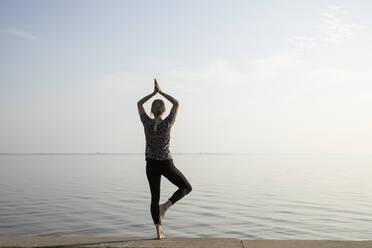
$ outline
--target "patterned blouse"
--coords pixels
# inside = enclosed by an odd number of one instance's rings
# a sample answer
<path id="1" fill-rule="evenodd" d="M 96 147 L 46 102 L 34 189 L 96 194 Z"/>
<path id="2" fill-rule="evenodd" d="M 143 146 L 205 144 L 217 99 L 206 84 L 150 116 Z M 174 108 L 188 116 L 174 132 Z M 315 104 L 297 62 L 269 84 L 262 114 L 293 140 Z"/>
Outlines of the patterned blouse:
<path id="1" fill-rule="evenodd" d="M 168 116 L 160 123 L 157 126 L 157 131 L 154 130 L 154 126 L 156 122 L 155 119 L 151 119 L 145 112 L 140 114 L 140 118 L 143 124 L 146 141 L 146 150 L 145 154 L 146 158 L 150 158 L 154 159 L 161 160 L 173 159 L 169 149 L 170 143 L 170 134 L 171 128 L 175 120 L 175 116 L 173 112 L 170 112 Z"/>

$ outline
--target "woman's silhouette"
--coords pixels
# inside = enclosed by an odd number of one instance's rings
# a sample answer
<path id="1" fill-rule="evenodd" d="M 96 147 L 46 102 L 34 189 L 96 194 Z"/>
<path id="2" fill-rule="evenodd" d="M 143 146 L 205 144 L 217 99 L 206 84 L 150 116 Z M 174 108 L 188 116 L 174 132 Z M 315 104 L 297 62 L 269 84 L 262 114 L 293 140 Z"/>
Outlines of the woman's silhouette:
<path id="1" fill-rule="evenodd" d="M 157 234 L 157 238 L 161 239 L 165 238 L 162 232 L 161 225 L 167 209 L 173 205 L 184 196 L 191 192 L 192 188 L 190 184 L 183 174 L 176 167 L 173 162 L 173 158 L 169 149 L 171 128 L 175 120 L 177 113 L 179 104 L 177 100 L 171 96 L 161 91 L 161 90 L 155 78 L 154 81 L 154 92 L 144 97 L 138 101 L 137 105 L 140 117 L 144 127 L 146 142 L 146 150 L 145 155 L 146 159 L 146 172 L 151 192 L 151 203 L 150 208 L 153 221 L 156 227 Z M 168 180 L 177 186 L 178 190 L 164 203 L 159 206 L 160 194 L 160 183 L 161 175 L 165 176 Z M 152 120 L 146 113 L 143 107 L 144 103 L 157 93 L 160 94 L 170 101 L 173 105 L 169 114 L 164 120 L 160 119 L 165 111 L 165 104 L 161 99 L 157 99 L 152 102 L 151 113 L 155 116 Z"/>

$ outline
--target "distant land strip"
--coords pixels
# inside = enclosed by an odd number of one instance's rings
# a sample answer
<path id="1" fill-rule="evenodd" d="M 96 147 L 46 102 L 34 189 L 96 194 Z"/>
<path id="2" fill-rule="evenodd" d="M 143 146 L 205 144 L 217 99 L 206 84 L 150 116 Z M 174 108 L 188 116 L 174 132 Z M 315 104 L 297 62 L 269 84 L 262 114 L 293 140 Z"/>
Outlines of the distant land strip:
<path id="1" fill-rule="evenodd" d="M 372 153 L 367 153 L 363 152 L 359 153 L 322 153 L 263 153 L 241 152 L 187 152 L 172 152 L 173 155 L 372 155 Z M 98 152 L 85 152 L 87 153 L 81 152 L 16 152 L 18 153 L 10 152 L 0 152 L 0 156 L 5 155 L 97 155 L 145 155 L 145 153 L 137 153 L 133 152 L 129 153 L 120 153 Z"/>

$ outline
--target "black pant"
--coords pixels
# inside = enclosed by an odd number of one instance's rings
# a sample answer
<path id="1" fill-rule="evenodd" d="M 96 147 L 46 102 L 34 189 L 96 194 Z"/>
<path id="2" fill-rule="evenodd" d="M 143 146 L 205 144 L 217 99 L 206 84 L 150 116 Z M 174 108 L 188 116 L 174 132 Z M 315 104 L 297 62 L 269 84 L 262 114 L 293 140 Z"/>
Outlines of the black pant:
<path id="1" fill-rule="evenodd" d="M 146 158 L 146 174 L 148 179 L 151 192 L 151 213 L 154 224 L 159 224 L 159 211 L 160 189 L 160 183 L 161 175 L 165 176 L 171 183 L 175 184 L 179 188 L 174 193 L 169 199 L 173 205 L 179 200 L 186 195 L 192 191 L 192 187 L 181 171 L 178 170 L 173 163 L 173 159 L 163 160 L 157 160 L 149 158 Z"/>

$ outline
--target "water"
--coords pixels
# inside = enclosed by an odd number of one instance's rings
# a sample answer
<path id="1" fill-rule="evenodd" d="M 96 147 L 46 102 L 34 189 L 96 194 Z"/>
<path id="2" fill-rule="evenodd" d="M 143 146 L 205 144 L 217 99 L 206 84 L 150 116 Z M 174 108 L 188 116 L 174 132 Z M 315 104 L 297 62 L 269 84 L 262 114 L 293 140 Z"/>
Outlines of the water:
<path id="1" fill-rule="evenodd" d="M 174 164 L 183 172 L 193 187 L 193 191 L 178 202 L 169 210 L 163 223 L 164 234 L 168 237 L 228 237 L 244 239 L 324 239 L 347 240 L 372 240 L 372 157 L 367 155 L 185 155 L 174 155 Z M 93 235 L 98 236 L 155 237 L 155 230 L 150 213 L 150 191 L 145 172 L 145 161 L 143 155 L 26 155 L 22 156 L 0 156 L 0 235 Z M 166 201 L 177 188 L 162 176 L 161 187 L 161 203 Z"/>

